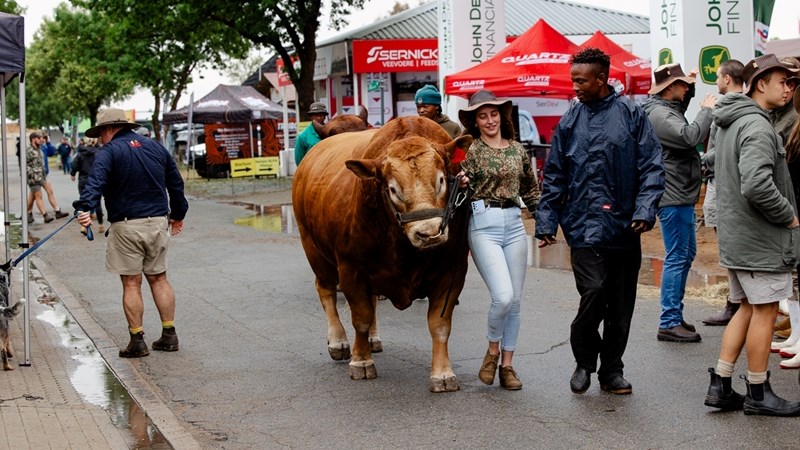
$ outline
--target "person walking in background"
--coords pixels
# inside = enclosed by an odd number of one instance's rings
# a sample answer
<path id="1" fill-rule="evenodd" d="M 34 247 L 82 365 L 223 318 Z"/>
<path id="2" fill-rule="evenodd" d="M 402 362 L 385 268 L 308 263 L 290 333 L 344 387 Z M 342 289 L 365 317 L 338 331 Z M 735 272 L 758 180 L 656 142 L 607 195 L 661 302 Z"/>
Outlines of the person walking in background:
<path id="1" fill-rule="evenodd" d="M 580 394 L 590 387 L 590 374 L 596 372 L 598 357 L 600 362 L 599 378 L 601 389 L 616 394 L 631 394 L 632 386 L 623 376 L 623 357 L 627 344 L 636 297 L 638 276 L 641 264 L 641 233 L 651 230 L 656 220 L 657 204 L 664 191 L 664 170 L 661 158 L 661 146 L 643 110 L 627 97 L 619 95 L 608 84 L 610 58 L 598 49 L 587 48 L 572 56 L 571 76 L 578 103 L 574 103 L 560 121 L 553 135 L 551 151 L 545 167 L 542 194 L 536 214 L 536 234 L 540 248 L 554 244 L 559 224 L 570 247 L 572 268 L 580 298 L 577 314 L 571 325 L 570 342 L 577 366 L 570 380 L 571 391 Z M 603 336 L 597 330 L 603 323 Z"/>
<path id="2" fill-rule="evenodd" d="M 455 122 L 442 112 L 441 104 L 442 98 L 440 93 L 436 87 L 432 85 L 425 85 L 416 92 L 414 101 L 419 116 L 428 118 L 436 122 L 449 134 L 452 139 L 455 139 L 462 134 L 462 128 Z"/>
<path id="3" fill-rule="evenodd" d="M 683 313 L 685 288 L 690 268 L 696 254 L 696 223 L 694 207 L 699 198 L 701 185 L 700 154 L 696 148 L 708 137 L 712 120 L 711 114 L 717 98 L 708 93 L 700 104 L 701 108 L 694 121 L 690 125 L 684 115 L 691 99 L 695 94 L 695 80 L 698 69 L 693 69 L 687 77 L 679 64 L 669 64 L 658 67 L 654 72 L 655 84 L 649 92 L 650 96 L 642 105 L 654 129 L 662 147 L 666 182 L 665 191 L 659 203 L 658 217 L 666 251 L 661 280 L 661 314 L 657 339 L 661 341 L 682 342 L 698 342 L 702 339 L 693 325 L 685 321 Z"/>
<path id="4" fill-rule="evenodd" d="M 311 122 L 296 138 L 294 153 L 296 165 L 299 166 L 304 157 L 314 145 L 322 140 Z M 324 125 L 328 112 L 324 104 L 320 102 L 316 102 L 311 104 L 307 113 L 313 122 Z"/>
<path id="5" fill-rule="evenodd" d="M 56 150 L 49 141 L 49 137 L 41 131 L 41 144 L 37 148 L 39 152 L 38 158 L 42 160 L 44 168 L 44 180 L 42 187 L 47 196 L 48 201 L 54 211 L 54 219 L 60 219 L 68 216 L 67 212 L 62 212 L 60 207 L 58 206 L 58 202 L 51 183 L 47 178 L 49 171 L 48 157 L 56 155 Z M 27 209 L 29 213 L 28 219 L 29 223 L 33 223 L 32 216 L 32 212 L 34 199 L 33 192 L 29 192 Z M 45 222 L 49 222 L 46 218 Z"/>
<path id="6" fill-rule="evenodd" d="M 723 334 L 716 368 L 709 368 L 710 381 L 704 405 L 725 410 L 744 410 L 745 414 L 784 416 L 800 416 L 800 403 L 787 401 L 772 391 L 767 370 L 772 332 L 780 300 L 793 296 L 791 272 L 797 263 L 800 252 L 800 223 L 797 216 L 796 202 L 781 139 L 770 123 L 767 111 L 783 106 L 789 89 L 786 81 L 790 72 L 772 53 L 749 61 L 744 67 L 743 77 L 746 81 L 746 95 L 732 93 L 723 97 L 714 113 L 714 121 L 719 128 L 716 137 L 716 177 L 718 201 L 718 232 L 720 265 L 728 269 L 731 301 L 742 304 L 727 326 Z M 733 367 L 744 347 L 746 352 L 748 373 L 746 379 L 747 393 L 743 396 L 732 389 Z"/>
<path id="7" fill-rule="evenodd" d="M 45 224 L 53 221 L 54 217 L 46 212 L 42 198 L 42 191 L 45 180 L 45 170 L 40 148 L 41 144 L 44 140 L 42 133 L 38 131 L 29 134 L 29 141 L 30 145 L 26 147 L 26 166 L 27 182 L 29 189 L 27 212 L 27 220 L 29 224 L 34 223 L 33 208 L 34 203 L 43 217 Z"/>
<path id="8" fill-rule="evenodd" d="M 129 345 L 118 353 L 120 357 L 131 358 L 147 356 L 150 352 L 144 339 L 143 324 L 142 273 L 148 282 L 162 322 L 162 336 L 152 343 L 152 349 L 162 351 L 178 351 L 179 344 L 174 324 L 175 306 L 175 294 L 167 278 L 167 252 L 170 236 L 179 234 L 183 228 L 183 221 L 188 209 L 188 203 L 184 195 L 184 182 L 170 153 L 155 140 L 138 135 L 132 131 L 138 124 L 127 121 L 124 110 L 109 108 L 98 113 L 97 124 L 86 131 L 86 136 L 98 138 L 106 145 L 96 156 L 91 174 L 80 197 L 72 204 L 79 213 L 77 218 L 81 226 L 90 226 L 91 220 L 90 211 L 98 207 L 101 196 L 105 197 L 110 225 L 106 253 L 106 267 L 111 272 L 119 274 L 123 288 L 123 306 L 128 324 L 130 339 Z"/>
<path id="9" fill-rule="evenodd" d="M 70 174 L 73 182 L 76 180 L 75 175 L 78 174 L 78 187 L 79 195 L 83 193 L 87 182 L 92 172 L 92 168 L 94 164 L 97 152 L 101 149 L 93 144 L 91 145 L 79 145 L 77 153 L 73 161 Z M 98 223 L 98 227 L 97 231 L 101 234 L 105 232 L 102 202 L 98 200 L 96 208 L 90 212 L 96 216 Z M 80 232 L 85 235 L 87 234 L 87 228 L 83 225 Z"/>
<path id="10" fill-rule="evenodd" d="M 706 190 L 703 205 L 704 226 L 713 228 L 716 234 L 717 201 L 716 196 L 716 188 L 714 182 L 714 169 L 716 125 L 712 123 L 708 143 L 708 149 L 701 160 L 705 168 Z M 737 60 L 728 60 L 720 64 L 716 74 L 717 78 L 716 83 L 719 93 L 724 96 L 729 93 L 743 93 L 743 80 L 742 76 L 743 64 Z M 726 326 L 739 307 L 739 303 L 733 303 L 727 300 L 725 308 L 721 312 L 702 321 L 706 326 Z"/>
<path id="11" fill-rule="evenodd" d="M 468 229 L 468 240 L 473 260 L 490 293 L 491 299 L 488 315 L 487 339 L 488 347 L 479 372 L 479 378 L 484 384 L 493 385 L 502 352 L 499 370 L 500 385 L 509 390 L 522 389 L 522 383 L 513 367 L 513 358 L 520 327 L 520 307 L 527 266 L 527 238 L 521 215 L 520 198 L 530 211 L 534 211 L 539 199 L 538 183 L 528 155 L 520 143 L 513 140 L 514 130 L 511 116 L 512 102 L 507 99 L 498 99 L 489 90 L 481 90 L 472 95 L 466 108 L 459 111 L 460 121 L 469 134 L 475 138 L 462 165 L 469 182 L 472 212 Z"/>
<path id="12" fill-rule="evenodd" d="M 64 174 L 69 174 L 71 171 L 71 159 L 72 147 L 70 146 L 67 138 L 63 137 L 59 146 L 57 149 L 57 152 L 60 157 L 62 170 Z"/>
<path id="13" fill-rule="evenodd" d="M 776 131 L 782 138 L 785 143 L 787 141 L 795 125 L 800 117 L 794 107 L 792 100 L 792 95 L 789 95 L 787 99 L 786 104 L 774 110 L 769 112 L 771 122 Z M 787 68 L 800 70 L 800 61 L 793 57 L 784 57 L 779 60 Z M 797 87 L 800 80 L 797 76 L 792 76 L 786 81 L 792 94 Z"/>

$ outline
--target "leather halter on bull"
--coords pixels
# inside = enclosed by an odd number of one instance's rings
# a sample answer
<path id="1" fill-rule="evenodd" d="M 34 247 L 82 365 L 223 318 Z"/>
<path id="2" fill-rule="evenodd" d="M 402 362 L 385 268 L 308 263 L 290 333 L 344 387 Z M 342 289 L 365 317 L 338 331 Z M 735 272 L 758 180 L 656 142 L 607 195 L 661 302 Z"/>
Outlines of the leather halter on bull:
<path id="1" fill-rule="evenodd" d="M 388 187 L 382 189 L 384 200 L 389 206 L 400 227 L 407 223 L 434 218 L 441 217 L 440 233 L 444 231 L 452 218 L 456 208 L 460 206 L 466 198 L 466 192 L 461 192 L 460 183 L 463 175 L 450 176 L 450 183 L 448 191 L 448 200 L 445 208 L 431 208 L 404 213 L 398 211 L 390 198 Z"/>

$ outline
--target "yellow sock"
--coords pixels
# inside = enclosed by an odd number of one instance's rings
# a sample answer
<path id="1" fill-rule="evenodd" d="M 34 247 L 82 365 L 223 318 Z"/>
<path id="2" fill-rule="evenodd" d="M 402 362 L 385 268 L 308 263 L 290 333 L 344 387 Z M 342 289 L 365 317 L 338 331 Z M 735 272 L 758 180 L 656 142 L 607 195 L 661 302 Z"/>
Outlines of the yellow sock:
<path id="1" fill-rule="evenodd" d="M 174 320 L 172 321 L 162 321 L 162 328 L 174 328 Z"/>
<path id="2" fill-rule="evenodd" d="M 139 327 L 133 328 L 129 327 L 130 334 L 134 335 L 139 333 L 143 331 L 143 327 Z"/>

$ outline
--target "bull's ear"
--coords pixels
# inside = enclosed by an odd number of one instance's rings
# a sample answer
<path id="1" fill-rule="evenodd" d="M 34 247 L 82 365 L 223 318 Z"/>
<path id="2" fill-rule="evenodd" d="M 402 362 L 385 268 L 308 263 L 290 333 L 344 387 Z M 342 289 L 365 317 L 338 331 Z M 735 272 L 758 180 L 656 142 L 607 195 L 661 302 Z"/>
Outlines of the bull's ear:
<path id="1" fill-rule="evenodd" d="M 467 151 L 473 142 L 473 137 L 470 135 L 462 135 L 442 147 L 453 163 L 461 162 Z M 459 159 L 459 152 L 463 153 Z"/>
<path id="2" fill-rule="evenodd" d="M 347 160 L 345 163 L 346 167 L 361 179 L 379 179 L 380 169 L 379 161 L 374 159 L 361 159 L 359 160 Z"/>
<path id="3" fill-rule="evenodd" d="M 324 125 L 320 124 L 316 121 L 312 120 L 312 125 L 320 138 L 320 139 L 324 139 L 328 137 L 326 132 L 324 130 Z"/>

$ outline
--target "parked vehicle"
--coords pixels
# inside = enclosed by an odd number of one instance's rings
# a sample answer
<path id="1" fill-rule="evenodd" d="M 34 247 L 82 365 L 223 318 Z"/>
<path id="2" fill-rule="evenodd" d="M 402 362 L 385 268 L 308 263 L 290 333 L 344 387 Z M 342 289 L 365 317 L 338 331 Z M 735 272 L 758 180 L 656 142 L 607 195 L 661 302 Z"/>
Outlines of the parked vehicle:
<path id="1" fill-rule="evenodd" d="M 549 155 L 550 145 L 543 143 L 537 126 L 530 113 L 526 110 L 518 109 L 519 139 L 528 152 L 536 169 L 540 184 L 543 180 L 543 173 L 546 160 Z"/>

